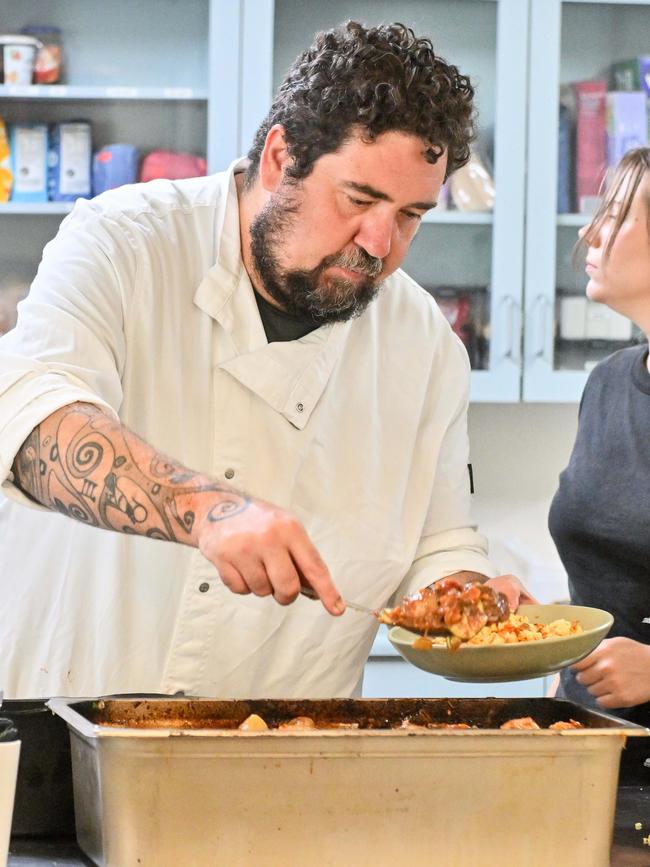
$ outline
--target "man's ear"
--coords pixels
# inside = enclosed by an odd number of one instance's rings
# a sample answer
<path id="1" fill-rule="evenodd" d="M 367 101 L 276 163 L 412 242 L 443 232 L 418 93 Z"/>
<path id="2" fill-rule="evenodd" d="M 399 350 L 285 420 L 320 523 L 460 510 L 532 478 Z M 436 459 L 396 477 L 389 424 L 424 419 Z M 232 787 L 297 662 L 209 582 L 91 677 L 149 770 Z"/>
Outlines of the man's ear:
<path id="1" fill-rule="evenodd" d="M 280 124 L 275 124 L 268 131 L 263 149 L 260 157 L 259 176 L 262 187 L 269 192 L 275 192 L 279 187 L 283 179 L 285 169 L 292 160 L 288 153 L 285 137 L 284 127 Z"/>

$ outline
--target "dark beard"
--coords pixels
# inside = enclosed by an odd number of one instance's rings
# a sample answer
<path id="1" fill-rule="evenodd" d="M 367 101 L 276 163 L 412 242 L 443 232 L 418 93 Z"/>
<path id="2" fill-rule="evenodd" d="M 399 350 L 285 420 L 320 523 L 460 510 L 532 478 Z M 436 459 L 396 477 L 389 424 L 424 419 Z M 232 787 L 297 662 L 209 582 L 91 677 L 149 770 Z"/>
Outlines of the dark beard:
<path id="1" fill-rule="evenodd" d="M 348 320 L 359 316 L 378 293 L 382 284 L 376 281 L 382 270 L 382 262 L 358 246 L 353 253 L 339 252 L 326 257 L 312 270 L 286 270 L 280 266 L 275 251 L 280 249 L 283 241 L 298 216 L 299 206 L 288 195 L 279 199 L 272 199 L 253 220 L 250 227 L 251 251 L 254 267 L 266 291 L 290 315 L 324 324 Z M 367 279 L 355 281 L 332 277 L 323 278 L 323 273 L 333 265 L 358 270 L 367 275 Z"/>

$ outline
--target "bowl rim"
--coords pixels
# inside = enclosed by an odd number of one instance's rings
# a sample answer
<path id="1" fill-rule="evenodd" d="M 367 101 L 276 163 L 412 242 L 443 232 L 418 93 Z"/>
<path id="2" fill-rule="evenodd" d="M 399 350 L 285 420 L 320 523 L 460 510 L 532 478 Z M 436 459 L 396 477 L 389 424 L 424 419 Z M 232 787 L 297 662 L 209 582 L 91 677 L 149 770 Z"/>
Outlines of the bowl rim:
<path id="1" fill-rule="evenodd" d="M 601 624 L 591 627 L 573 635 L 557 636 L 541 639 L 543 646 L 555 645 L 594 635 L 596 633 L 605 629 L 609 631 L 614 621 L 613 615 L 604 609 L 596 608 L 589 606 L 579 606 L 560 603 L 549 603 L 548 607 L 555 606 L 560 607 L 581 610 L 587 609 L 591 611 L 601 613 L 605 616 Z M 423 636 L 400 626 L 392 626 L 388 632 L 388 638 L 393 644 L 427 653 L 434 651 L 441 651 L 448 652 L 446 645 L 442 644 L 432 644 L 430 648 L 413 648 L 413 640 Z M 472 645 L 462 644 L 456 652 L 503 650 L 515 650 L 520 651 L 527 647 L 539 647 L 540 642 L 536 641 L 483 645 Z M 547 607 L 544 603 L 537 605 L 522 605 L 515 613 L 522 609 L 539 608 Z M 403 639 L 394 634 L 398 629 L 409 634 L 409 640 Z M 558 616 L 552 619 L 563 619 Z"/>

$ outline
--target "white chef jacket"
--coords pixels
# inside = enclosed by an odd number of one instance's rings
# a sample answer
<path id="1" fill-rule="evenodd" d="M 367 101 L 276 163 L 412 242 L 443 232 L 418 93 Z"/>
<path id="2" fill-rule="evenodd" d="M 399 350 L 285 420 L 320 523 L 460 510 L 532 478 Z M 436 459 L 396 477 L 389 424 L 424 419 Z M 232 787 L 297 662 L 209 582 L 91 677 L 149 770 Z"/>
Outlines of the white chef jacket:
<path id="1" fill-rule="evenodd" d="M 235 173 L 243 164 L 211 177 L 127 186 L 78 203 L 47 247 L 28 298 L 20 304 L 17 328 L 0 340 L 0 629 L 0 686 L 8 697 L 74 696 L 132 692 L 161 692 L 226 697 L 328 697 L 359 693 L 364 665 L 378 626 L 373 619 L 350 610 L 338 619 L 328 615 L 319 603 L 300 598 L 287 608 L 272 599 L 233 595 L 221 582 L 215 568 L 194 548 L 98 529 L 34 505 L 12 484 L 12 461 L 30 431 L 57 408 L 78 400 L 98 405 L 164 453 L 190 467 L 285 508 L 299 517 L 330 569 L 343 597 L 376 608 L 451 571 L 466 569 L 495 574 L 486 556 L 486 542 L 470 521 L 466 413 L 470 372 L 466 352 L 430 296 L 402 272 L 395 272 L 361 318 L 321 327 L 298 340 L 268 344 L 241 255 Z"/>

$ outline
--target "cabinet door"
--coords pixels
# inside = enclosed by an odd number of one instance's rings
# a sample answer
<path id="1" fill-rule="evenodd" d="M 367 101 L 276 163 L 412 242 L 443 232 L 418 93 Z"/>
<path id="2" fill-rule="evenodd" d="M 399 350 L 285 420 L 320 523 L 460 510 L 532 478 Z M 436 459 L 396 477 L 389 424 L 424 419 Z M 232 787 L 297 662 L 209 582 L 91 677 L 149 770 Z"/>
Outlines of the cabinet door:
<path id="1" fill-rule="evenodd" d="M 368 24 L 398 20 L 431 39 L 436 52 L 468 74 L 476 85 L 480 133 L 475 147 L 494 175 L 497 199 L 493 210 L 472 211 L 436 209 L 422 224 L 404 265 L 405 270 L 438 298 L 466 344 L 473 365 L 472 400 L 519 401 L 521 369 L 520 346 L 523 269 L 523 225 L 528 2 L 522 0 L 405 0 L 397 6 L 387 0 L 361 0 L 353 7 L 354 18 Z M 289 65 L 301 51 L 310 45 L 315 32 L 349 20 L 352 10 L 347 0 L 331 0 L 327 3 L 310 0 L 260 0 L 253 12 L 245 2 L 242 7 L 242 51 L 240 151 L 245 152 Z"/>
<path id="2" fill-rule="evenodd" d="M 573 257 L 579 228 L 587 223 L 599 198 L 593 192 L 607 165 L 603 111 L 610 97 L 599 95 L 581 97 L 582 115 L 578 132 L 578 82 L 602 82 L 599 87 L 609 92 L 622 84 L 614 78 L 613 64 L 650 54 L 650 3 L 612 0 L 531 0 L 531 30 L 525 288 L 524 399 L 531 401 L 578 401 L 589 371 L 604 356 L 637 340 L 640 334 L 622 317 L 586 299 L 585 290 L 587 280 L 580 257 Z M 635 145 L 631 138 L 627 142 L 624 147 Z"/>

